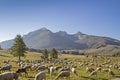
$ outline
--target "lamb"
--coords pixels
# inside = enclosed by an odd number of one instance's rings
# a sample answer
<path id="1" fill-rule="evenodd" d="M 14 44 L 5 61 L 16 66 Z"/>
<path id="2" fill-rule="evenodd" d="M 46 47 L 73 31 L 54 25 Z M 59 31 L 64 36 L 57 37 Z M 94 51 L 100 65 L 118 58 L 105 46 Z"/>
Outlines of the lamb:
<path id="1" fill-rule="evenodd" d="M 69 77 L 70 75 L 70 71 L 61 71 L 55 79 L 56 80 L 57 80 L 61 77 Z"/>
<path id="2" fill-rule="evenodd" d="M 46 80 L 46 74 L 43 70 L 41 73 L 40 71 L 37 75 L 36 73 L 34 80 Z"/>
<path id="3" fill-rule="evenodd" d="M 14 72 L 5 72 L 1 74 L 0 75 L 0 80 L 18 80 L 18 74 Z"/>

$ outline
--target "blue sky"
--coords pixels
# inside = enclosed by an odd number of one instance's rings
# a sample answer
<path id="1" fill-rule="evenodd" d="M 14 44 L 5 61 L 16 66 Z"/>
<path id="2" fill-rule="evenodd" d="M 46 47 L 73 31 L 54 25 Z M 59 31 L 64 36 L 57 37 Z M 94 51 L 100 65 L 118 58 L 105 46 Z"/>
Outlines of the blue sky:
<path id="1" fill-rule="evenodd" d="M 60 31 L 58 30 L 69 32 L 67 33 L 73 34 L 79 31 L 86 34 L 93 35 L 111 37 L 120 40 L 120 0 L 0 0 L 0 42 L 5 40 L 9 40 L 10 39 L 15 38 L 16 35 L 19 34 L 23 35 L 35 30 L 45 27 L 49 29 L 54 32 Z"/>

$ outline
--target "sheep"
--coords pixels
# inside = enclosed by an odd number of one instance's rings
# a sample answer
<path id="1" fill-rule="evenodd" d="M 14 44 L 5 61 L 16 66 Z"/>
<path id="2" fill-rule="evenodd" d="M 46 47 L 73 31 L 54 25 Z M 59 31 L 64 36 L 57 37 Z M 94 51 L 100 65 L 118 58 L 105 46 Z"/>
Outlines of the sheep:
<path id="1" fill-rule="evenodd" d="M 102 72 L 109 72 L 109 69 L 107 68 L 102 70 L 104 71 Z"/>
<path id="2" fill-rule="evenodd" d="M 0 80 L 18 80 L 18 74 L 14 72 L 5 72 L 1 74 L 0 75 Z"/>
<path id="3" fill-rule="evenodd" d="M 120 67 L 116 64 L 114 64 L 113 67 L 114 69 L 118 69 Z"/>
<path id="4" fill-rule="evenodd" d="M 76 68 L 74 67 L 72 67 L 71 71 L 76 75 L 77 75 Z"/>
<path id="5" fill-rule="evenodd" d="M 108 69 L 108 74 L 113 76 L 114 75 L 115 75 L 113 71 L 110 70 L 112 69 Z"/>
<path id="6" fill-rule="evenodd" d="M 95 64 L 94 63 L 90 63 L 90 66 L 94 66 Z"/>
<path id="7" fill-rule="evenodd" d="M 60 69 L 61 68 L 63 67 L 60 66 L 59 66 L 55 67 L 55 69 L 56 71 Z"/>
<path id="8" fill-rule="evenodd" d="M 57 80 L 61 77 L 69 77 L 70 75 L 70 71 L 62 71 L 57 75 L 58 76 L 54 79 Z"/>
<path id="9" fill-rule="evenodd" d="M 43 70 L 41 73 L 40 71 L 37 75 L 36 73 L 34 80 L 46 80 L 46 74 Z"/>
<path id="10" fill-rule="evenodd" d="M 9 63 L 9 60 L 4 60 L 3 63 Z"/>
<path id="11" fill-rule="evenodd" d="M 24 65 L 23 61 L 21 61 L 16 64 L 20 67 L 18 68 L 23 68 L 24 66 Z"/>
<path id="12" fill-rule="evenodd" d="M 32 68 L 31 70 L 31 65 L 27 64 L 22 68 L 26 68 L 28 71 L 28 68 L 31 72 Z"/>
<path id="13" fill-rule="evenodd" d="M 97 75 L 97 70 L 93 71 L 92 71 L 89 76 Z"/>
<path id="14" fill-rule="evenodd" d="M 112 68 L 113 67 L 112 63 L 110 66 L 109 64 L 109 68 Z"/>
<path id="15" fill-rule="evenodd" d="M 86 72 L 90 72 L 90 74 L 93 70 L 94 72 L 94 69 L 90 67 L 87 67 L 86 70 Z"/>
<path id="16" fill-rule="evenodd" d="M 8 64 L 4 65 L 4 66 L 0 68 L 0 72 L 1 71 L 9 70 L 10 71 L 12 67 L 12 66 L 13 65 Z"/>
<path id="17" fill-rule="evenodd" d="M 120 66 L 118 69 L 119 73 L 120 71 Z"/>
<path id="18" fill-rule="evenodd" d="M 28 75 L 26 68 L 19 68 L 16 72 L 16 73 L 20 73 L 19 74 L 24 72 L 25 73 L 25 77 L 29 76 Z"/>
<path id="19" fill-rule="evenodd" d="M 55 67 L 51 67 L 49 68 L 50 74 L 51 75 L 52 75 L 55 69 Z"/>
<path id="20" fill-rule="evenodd" d="M 38 63 L 34 63 L 31 68 L 33 69 L 31 70 L 36 70 L 40 65 Z"/>
<path id="21" fill-rule="evenodd" d="M 96 70 L 101 72 L 101 67 L 98 67 Z"/>
<path id="22" fill-rule="evenodd" d="M 42 71 L 49 68 L 47 67 L 49 66 L 43 65 L 42 66 L 38 66 L 36 69 L 36 71 L 41 70 Z"/>
<path id="23" fill-rule="evenodd" d="M 59 71 L 59 72 L 64 71 L 70 71 L 70 68 L 68 67 L 63 67 L 65 68 L 61 68 Z"/>

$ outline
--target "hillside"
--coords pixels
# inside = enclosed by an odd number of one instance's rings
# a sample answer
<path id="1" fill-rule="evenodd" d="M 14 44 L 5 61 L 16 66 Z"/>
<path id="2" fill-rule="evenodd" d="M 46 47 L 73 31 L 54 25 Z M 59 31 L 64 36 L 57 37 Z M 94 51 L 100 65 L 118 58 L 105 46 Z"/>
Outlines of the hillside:
<path id="1" fill-rule="evenodd" d="M 80 32 L 78 32 L 75 34 L 68 34 L 67 32 L 63 31 L 61 31 L 54 33 L 51 31 L 45 28 L 43 28 L 38 30 L 37 30 L 29 33 L 23 36 L 23 39 L 27 46 L 27 47 L 35 49 L 42 49 L 46 48 L 49 49 L 53 48 L 60 49 L 87 49 L 91 48 L 96 49 L 110 45 L 120 46 L 120 41 L 112 38 L 106 37 L 97 36 L 84 34 Z M 1 47 L 5 49 L 7 49 L 11 47 L 13 43 L 13 40 L 7 40 L 9 41 L 4 41 L 0 43 Z"/>

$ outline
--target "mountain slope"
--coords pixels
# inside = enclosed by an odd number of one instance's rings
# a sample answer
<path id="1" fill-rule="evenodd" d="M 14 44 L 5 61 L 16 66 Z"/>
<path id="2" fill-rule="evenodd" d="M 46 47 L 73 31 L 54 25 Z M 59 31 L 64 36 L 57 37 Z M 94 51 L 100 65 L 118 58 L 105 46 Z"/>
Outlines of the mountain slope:
<path id="1" fill-rule="evenodd" d="M 71 35 L 66 33 L 65 31 L 61 31 L 54 33 L 47 29 L 45 28 L 43 28 L 29 33 L 28 34 L 23 36 L 23 39 L 26 44 L 29 48 L 37 49 L 41 49 L 45 48 L 49 49 L 53 48 L 60 49 L 81 49 L 96 48 L 96 49 L 99 48 L 104 47 L 108 45 L 113 45 L 120 46 L 120 41 L 118 40 L 106 37 L 95 36 L 91 35 L 87 35 L 80 32 Z M 4 48 L 10 48 L 12 46 L 13 42 L 13 40 L 8 40 L 10 41 L 5 41 L 0 43 L 1 47 Z"/>

